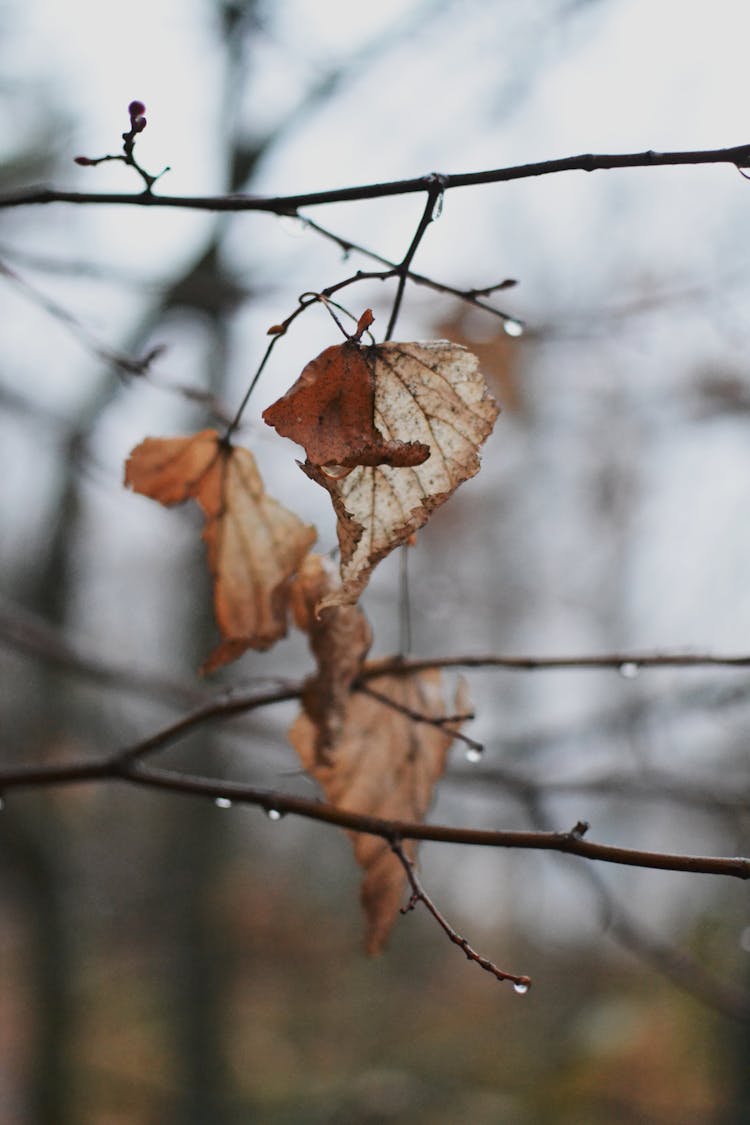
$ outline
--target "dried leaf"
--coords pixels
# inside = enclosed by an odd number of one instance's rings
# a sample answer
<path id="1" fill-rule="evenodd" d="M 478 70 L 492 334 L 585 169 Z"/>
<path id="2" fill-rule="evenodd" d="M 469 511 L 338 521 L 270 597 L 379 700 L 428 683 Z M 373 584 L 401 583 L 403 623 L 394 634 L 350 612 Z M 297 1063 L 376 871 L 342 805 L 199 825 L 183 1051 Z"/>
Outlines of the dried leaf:
<path id="1" fill-rule="evenodd" d="M 350 697 L 339 738 L 324 763 L 316 757 L 316 726 L 306 713 L 300 715 L 290 730 L 290 739 L 305 769 L 319 782 L 328 801 L 342 809 L 387 819 L 422 822 L 431 802 L 435 785 L 444 771 L 447 752 L 459 723 L 443 726 L 415 720 L 416 714 L 434 720 L 446 716 L 440 672 L 429 671 L 402 677 L 385 676 L 369 679 L 367 685 L 377 694 L 388 699 L 390 704 L 363 693 L 354 693 Z M 367 922 L 367 950 L 373 954 L 381 950 L 402 903 L 406 873 L 385 839 L 371 835 L 352 833 L 356 860 L 366 873 L 360 892 Z M 463 713 L 469 710 L 463 681 L 456 694 L 455 712 Z M 412 840 L 404 843 L 404 851 L 413 859 L 417 848 Z"/>
<path id="2" fill-rule="evenodd" d="M 354 338 L 341 345 L 330 347 L 305 367 L 299 378 L 287 393 L 264 411 L 262 418 L 282 435 L 304 446 L 308 460 L 312 465 L 347 469 L 359 465 L 389 464 L 397 467 L 423 463 L 430 455 L 430 448 L 424 443 L 386 440 L 375 424 L 375 370 L 368 349 L 363 349 Z"/>
<path id="3" fill-rule="evenodd" d="M 429 344 L 386 344 L 376 348 L 375 365 L 376 382 L 375 415 L 379 427 L 390 439 L 411 435 L 423 440 L 430 448 L 431 456 L 425 463 L 396 469 L 388 465 L 359 466 L 340 480 L 311 464 L 303 466 L 306 473 L 329 491 L 338 519 L 337 531 L 341 553 L 342 592 L 323 601 L 322 606 L 357 601 L 377 563 L 427 522 L 433 511 L 448 499 L 457 486 L 479 470 L 478 448 L 492 430 L 499 409 L 488 392 L 474 356 L 457 345 L 440 342 Z"/>
<path id="4" fill-rule="evenodd" d="M 206 518 L 203 534 L 214 584 L 214 610 L 223 641 L 203 665 L 202 672 L 211 671 L 240 656 L 247 648 L 266 649 L 286 633 L 290 580 L 315 539 L 315 530 L 266 495 L 251 451 L 222 441 L 215 430 L 205 430 L 191 437 L 148 438 L 133 450 L 126 464 L 125 482 L 130 488 L 169 506 L 195 498 Z"/>
<path id="5" fill-rule="evenodd" d="M 364 613 L 356 606 L 334 606 L 316 615 L 315 606 L 339 585 L 333 563 L 319 555 L 311 554 L 305 558 L 291 588 L 291 605 L 296 626 L 309 634 L 309 643 L 318 667 L 317 673 L 308 679 L 303 690 L 302 702 L 307 714 L 315 726 L 315 762 L 327 761 L 329 753 L 341 733 L 352 684 L 360 673 L 363 662 L 372 642 L 372 633 Z"/>

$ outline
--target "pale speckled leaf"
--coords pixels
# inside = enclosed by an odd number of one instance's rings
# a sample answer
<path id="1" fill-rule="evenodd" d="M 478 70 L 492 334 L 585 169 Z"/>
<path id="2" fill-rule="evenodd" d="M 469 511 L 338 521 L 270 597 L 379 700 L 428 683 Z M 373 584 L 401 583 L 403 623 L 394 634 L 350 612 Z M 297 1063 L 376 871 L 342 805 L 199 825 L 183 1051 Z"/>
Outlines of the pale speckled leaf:
<path id="1" fill-rule="evenodd" d="M 407 541 L 462 482 L 476 474 L 480 466 L 478 450 L 492 430 L 499 410 L 486 385 L 475 356 L 460 345 L 441 341 L 425 343 L 388 343 L 361 350 L 374 375 L 374 424 L 386 442 L 408 442 L 429 447 L 430 456 L 420 464 L 395 467 L 389 464 L 363 465 L 341 470 L 307 462 L 302 466 L 306 474 L 329 491 L 338 520 L 337 530 L 341 552 L 341 589 L 323 599 L 320 607 L 356 602 L 366 585 L 374 566 L 397 546 Z"/>

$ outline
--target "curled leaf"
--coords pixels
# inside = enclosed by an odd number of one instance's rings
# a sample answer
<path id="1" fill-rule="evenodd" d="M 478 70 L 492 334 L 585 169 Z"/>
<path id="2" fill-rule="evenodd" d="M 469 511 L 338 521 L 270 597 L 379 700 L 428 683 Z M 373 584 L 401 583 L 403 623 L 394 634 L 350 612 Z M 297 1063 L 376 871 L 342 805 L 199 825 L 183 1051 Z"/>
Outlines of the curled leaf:
<path id="1" fill-rule="evenodd" d="M 126 464 L 125 482 L 130 488 L 170 507 L 193 497 L 202 509 L 206 521 L 203 534 L 214 584 L 214 612 L 223 640 L 205 662 L 201 671 L 209 672 L 240 656 L 247 648 L 266 649 L 286 633 L 290 580 L 315 539 L 316 532 L 266 494 L 251 451 L 223 442 L 216 431 L 208 429 L 190 437 L 148 438 L 133 450 Z"/>
<path id="2" fill-rule="evenodd" d="M 321 606 L 356 602 L 365 586 L 375 565 L 398 545 L 407 541 L 450 496 L 459 484 L 476 474 L 480 466 L 478 450 L 489 435 L 499 412 L 496 402 L 489 393 L 475 356 L 461 346 L 442 341 L 429 343 L 388 343 L 371 348 L 358 348 L 358 362 L 364 362 L 374 382 L 373 427 L 387 445 L 429 450 L 429 458 L 372 461 L 363 456 L 350 472 L 332 472 L 323 461 L 309 456 L 302 470 L 330 493 L 337 517 L 337 530 L 341 554 L 341 590 L 323 599 Z M 351 462 L 339 459 L 336 463 L 345 466 Z"/>
<path id="3" fill-rule="evenodd" d="M 310 647 L 315 657 L 318 671 L 306 681 L 301 700 L 306 713 L 315 726 L 315 762 L 326 761 L 341 732 L 353 682 L 358 676 L 372 641 L 371 629 L 363 612 L 356 606 L 335 606 L 316 614 L 315 610 L 318 603 L 339 585 L 332 562 L 320 555 L 310 554 L 305 558 L 291 588 L 291 603 L 295 624 L 308 634 Z"/>
<path id="4" fill-rule="evenodd" d="M 385 819 L 422 822 L 430 805 L 436 783 L 444 771 L 446 756 L 460 721 L 447 714 L 443 700 L 442 678 L 437 670 L 399 677 L 386 675 L 368 679 L 366 686 L 376 694 L 351 693 L 338 737 L 324 762 L 316 755 L 317 727 L 307 713 L 300 714 L 288 735 L 306 771 L 319 782 L 328 801 L 340 808 Z M 360 892 L 367 922 L 367 950 L 374 954 L 382 949 L 402 902 L 406 878 L 403 867 L 384 838 L 352 832 L 355 856 L 365 875 Z M 456 696 L 454 713 L 468 711 L 465 687 L 461 681 Z M 402 847 L 414 859 L 416 843 L 407 840 Z"/>
<path id="5" fill-rule="evenodd" d="M 331 467 L 337 475 L 339 466 L 345 470 L 358 465 L 386 464 L 400 466 L 421 464 L 430 456 L 430 449 L 425 443 L 385 439 L 375 421 L 376 380 L 370 349 L 362 348 L 355 337 L 340 345 L 330 347 L 305 366 L 299 378 L 286 394 L 263 412 L 263 419 L 282 435 L 304 446 L 308 461 L 313 465 Z M 364 328 L 369 323 L 363 313 Z"/>

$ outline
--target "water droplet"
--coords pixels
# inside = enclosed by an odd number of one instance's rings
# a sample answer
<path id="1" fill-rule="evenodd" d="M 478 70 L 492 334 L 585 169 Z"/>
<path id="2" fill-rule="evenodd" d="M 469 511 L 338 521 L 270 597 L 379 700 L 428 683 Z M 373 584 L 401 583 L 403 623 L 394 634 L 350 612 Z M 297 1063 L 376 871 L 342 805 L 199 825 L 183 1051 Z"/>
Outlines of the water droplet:
<path id="1" fill-rule="evenodd" d="M 353 471 L 353 467 L 342 466 L 333 464 L 321 465 L 320 467 L 323 474 L 330 479 L 338 481 L 343 479 Z"/>
<path id="2" fill-rule="evenodd" d="M 506 334 L 512 337 L 519 337 L 523 335 L 524 331 L 524 325 L 520 322 L 512 318 L 504 319 L 503 328 Z"/>
<path id="3" fill-rule="evenodd" d="M 442 190 L 439 195 L 435 198 L 432 211 L 431 218 L 434 221 L 438 220 L 442 215 L 444 203 L 444 193 Z"/>
<path id="4" fill-rule="evenodd" d="M 299 237 L 305 233 L 306 225 L 299 217 L 292 215 L 282 215 L 279 220 L 279 224 L 284 233 L 291 237 Z"/>
<path id="5" fill-rule="evenodd" d="M 739 941 L 740 947 L 744 952 L 750 953 L 750 925 L 741 932 Z"/>
<path id="6" fill-rule="evenodd" d="M 482 760 L 483 752 L 483 748 L 476 746 L 469 746 L 466 750 L 465 755 L 466 761 L 472 764 L 478 763 Z"/>
<path id="7" fill-rule="evenodd" d="M 516 993 L 520 995 L 524 995 L 529 992 L 530 986 L 530 981 L 519 980 L 513 984 L 513 988 Z"/>
<path id="8" fill-rule="evenodd" d="M 636 662 L 630 661 L 621 663 L 618 669 L 619 673 L 623 678 L 631 680 L 636 678 L 640 672 L 640 667 Z"/>
<path id="9" fill-rule="evenodd" d="M 269 808 L 266 810 L 266 814 L 269 820 L 276 822 L 282 820 L 283 813 L 275 808 Z"/>
<path id="10" fill-rule="evenodd" d="M 227 809 L 232 807 L 232 802 L 230 799 L 223 797 L 217 797 L 214 802 L 216 807 L 222 809 Z"/>

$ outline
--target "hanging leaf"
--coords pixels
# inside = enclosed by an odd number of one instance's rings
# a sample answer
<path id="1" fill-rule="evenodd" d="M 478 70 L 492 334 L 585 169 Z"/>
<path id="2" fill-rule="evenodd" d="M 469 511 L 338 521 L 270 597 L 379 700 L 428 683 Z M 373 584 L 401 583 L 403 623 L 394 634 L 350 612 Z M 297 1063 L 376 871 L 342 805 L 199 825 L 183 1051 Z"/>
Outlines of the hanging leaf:
<path id="1" fill-rule="evenodd" d="M 286 394 L 263 412 L 263 419 L 281 434 L 305 447 L 308 460 L 311 464 L 330 468 L 335 471 L 360 465 L 410 466 L 423 463 L 430 455 L 429 445 L 418 442 L 385 439 L 375 424 L 376 381 L 371 349 L 364 349 L 359 342 L 360 336 L 373 320 L 371 311 L 367 309 L 358 322 L 357 333 L 343 344 L 330 347 L 305 367 L 299 378 Z"/>
<path id="2" fill-rule="evenodd" d="M 264 419 L 281 433 L 305 446 L 307 458 L 302 470 L 330 493 L 338 521 L 342 588 L 324 598 L 320 606 L 354 603 L 359 597 L 375 565 L 425 523 L 434 509 L 447 500 L 457 486 L 479 470 L 478 450 L 494 426 L 499 409 L 488 391 L 475 356 L 462 347 L 443 341 L 428 343 L 387 343 L 369 348 L 358 343 L 356 337 L 325 351 L 308 365 L 290 391 L 264 412 Z"/>
<path id="3" fill-rule="evenodd" d="M 303 689 L 302 702 L 306 713 L 315 725 L 315 740 L 314 755 L 316 763 L 327 761 L 332 747 L 340 736 L 353 682 L 359 676 L 363 662 L 372 642 L 372 633 L 364 613 L 356 606 L 333 606 L 316 615 L 315 606 L 338 586 L 335 568 L 329 560 L 319 555 L 311 554 L 305 558 L 291 588 L 291 603 L 295 625 L 308 634 L 310 647 L 315 657 L 318 669 L 317 673 L 308 679 Z"/>
<path id="4" fill-rule="evenodd" d="M 207 547 L 209 567 L 213 577 L 215 615 L 223 640 L 206 661 L 200 671 L 209 672 L 239 657 L 248 648 L 265 649 L 286 634 L 290 580 L 317 536 L 313 529 L 266 495 L 251 451 L 223 442 L 216 431 L 208 429 L 190 437 L 148 438 L 133 450 L 126 464 L 125 483 L 132 489 L 169 506 L 194 498 L 206 516 L 203 538 Z"/>
<path id="5" fill-rule="evenodd" d="M 368 679 L 367 686 L 381 698 L 358 692 L 350 695 L 338 738 L 322 762 L 316 752 L 319 732 L 309 714 L 302 713 L 291 728 L 289 737 L 306 771 L 320 783 L 327 800 L 341 809 L 387 819 L 422 822 L 430 805 L 436 783 L 444 771 L 446 756 L 460 721 L 447 715 L 443 700 L 442 681 L 439 671 L 428 671 L 401 677 L 385 676 Z M 365 875 L 360 893 L 367 923 L 367 950 L 372 953 L 380 952 L 402 904 L 405 882 L 405 871 L 385 839 L 367 834 L 352 833 L 355 856 Z M 469 710 L 465 684 L 460 680 L 452 715 L 465 713 Z M 405 841 L 404 850 L 413 860 L 416 850 L 415 841 Z M 438 721 L 447 716 L 453 721 L 443 726 Z M 415 716 L 421 716 L 428 721 L 417 721 Z"/>

